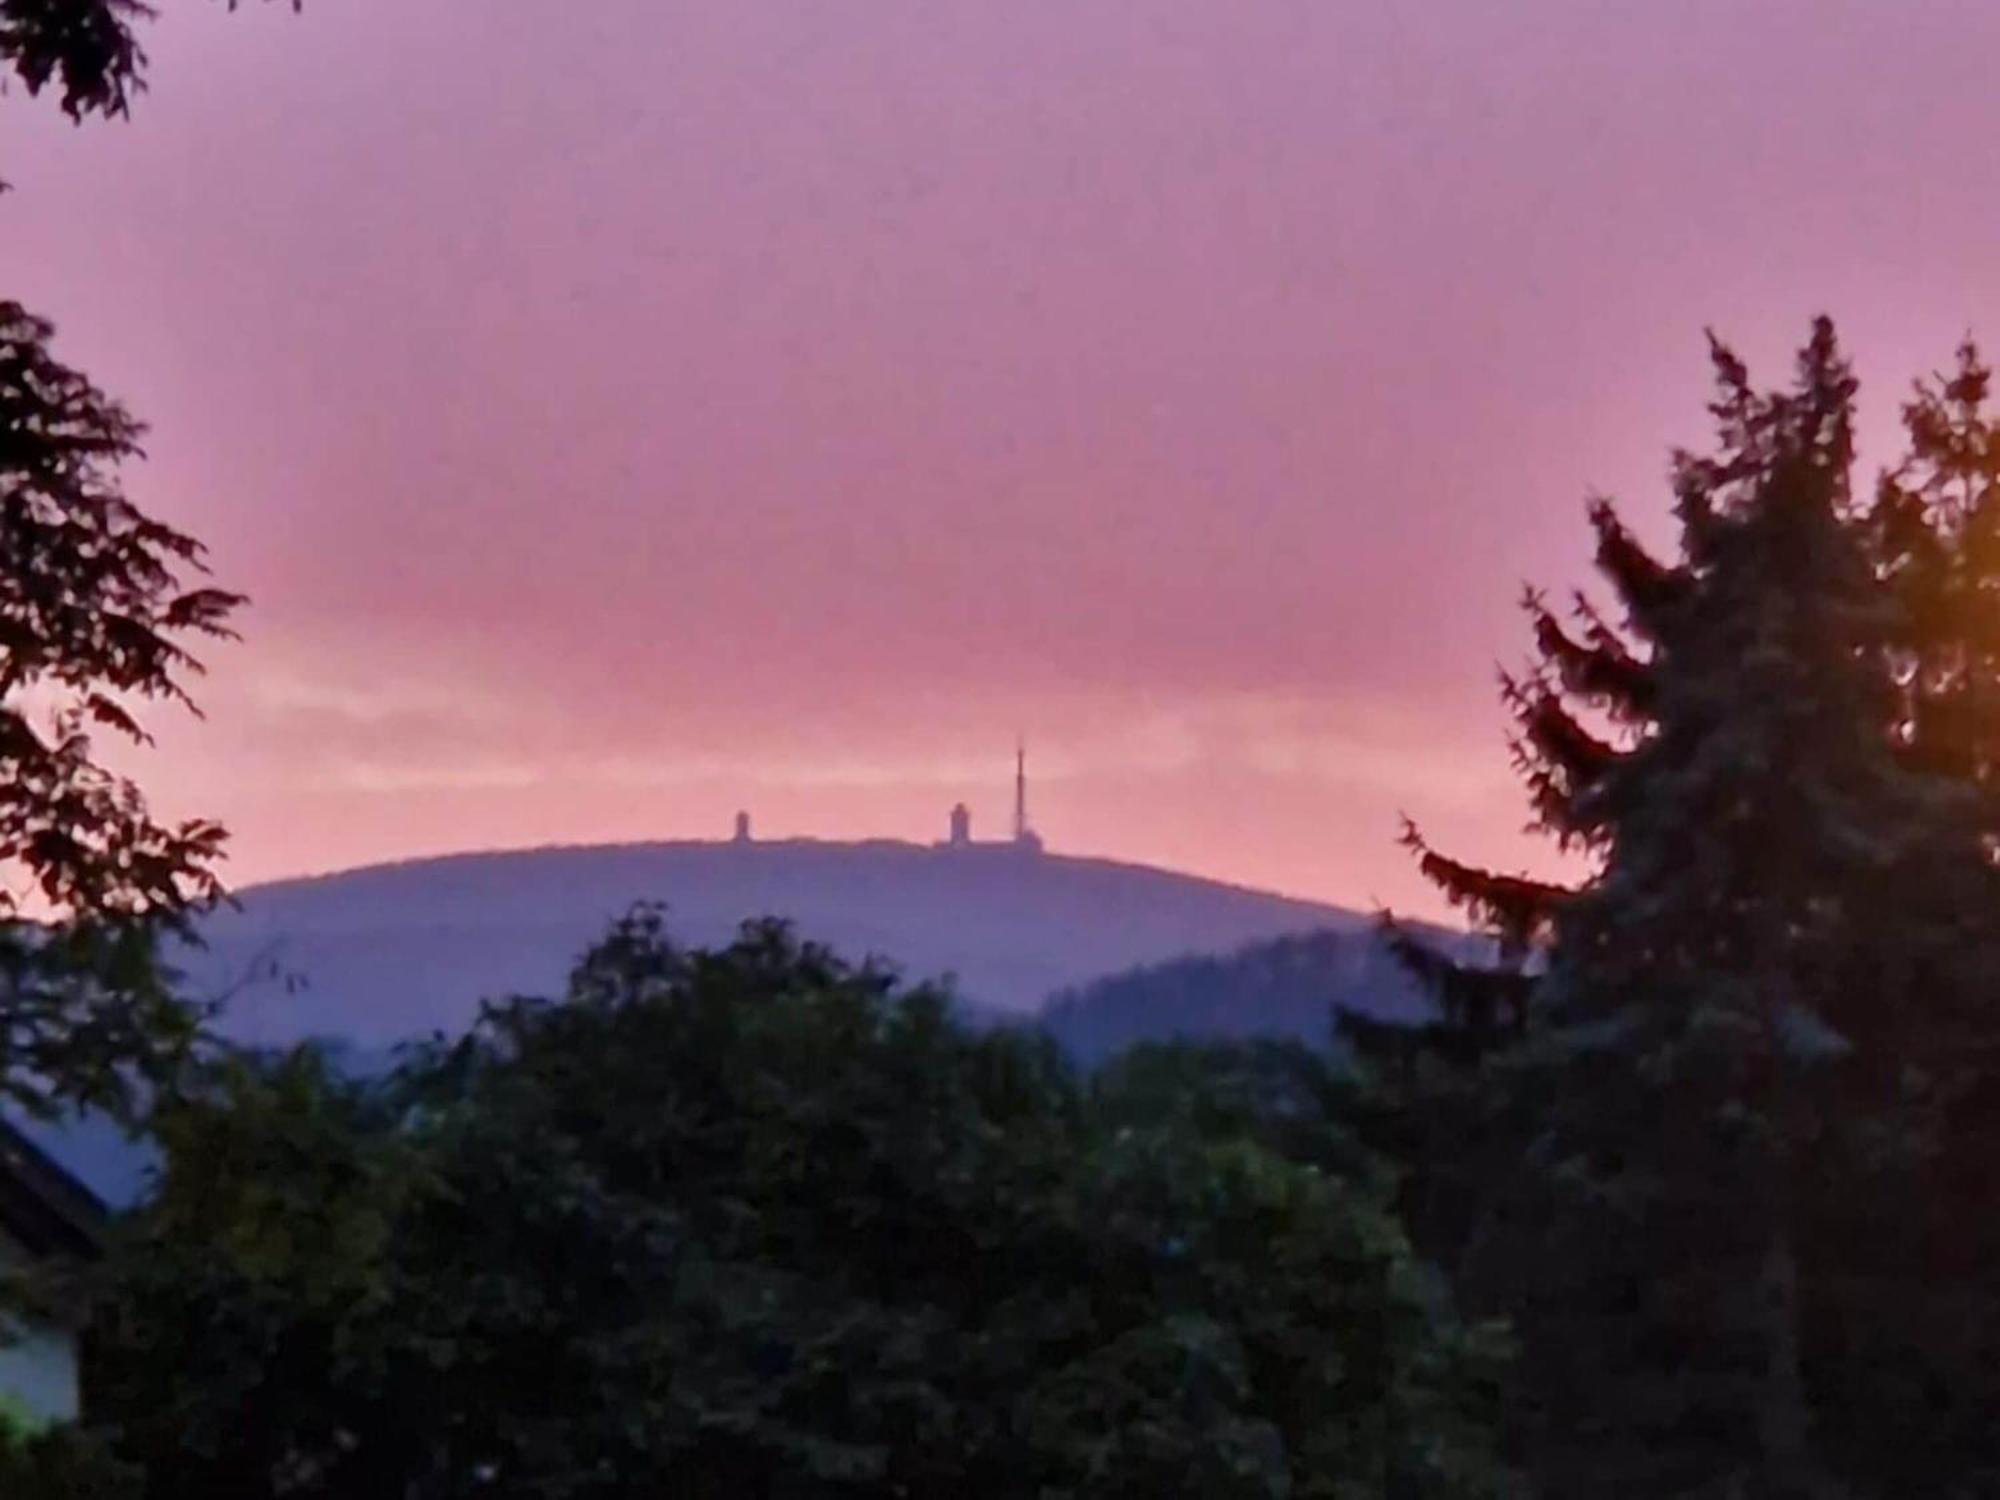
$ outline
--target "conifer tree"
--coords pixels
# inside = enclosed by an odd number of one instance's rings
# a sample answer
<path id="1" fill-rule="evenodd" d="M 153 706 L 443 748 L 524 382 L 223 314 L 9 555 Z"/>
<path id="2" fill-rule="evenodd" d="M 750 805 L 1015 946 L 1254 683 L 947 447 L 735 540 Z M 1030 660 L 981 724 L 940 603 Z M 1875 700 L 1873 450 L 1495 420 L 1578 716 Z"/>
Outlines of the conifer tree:
<path id="1" fill-rule="evenodd" d="M 1850 1407 L 1870 1409 L 1878 1431 L 1885 1415 L 1910 1414 L 1894 1445 L 1910 1454 L 1938 1454 L 1940 1465 L 1988 1491 L 2000 1484 L 2000 1442 L 1989 1416 L 2000 1404 L 2000 1183 L 1991 1169 L 1992 1142 L 2000 1137 L 2000 981 L 1990 918 L 1972 931 L 1945 933 L 1919 964 L 1925 996 L 1903 1060 L 1920 1089 L 1921 1154 L 1900 1192 L 1902 1266 L 1866 1268 L 1882 1292 L 1873 1308 L 1843 1307 L 1849 1358 L 1877 1379 L 1847 1381 Z M 1903 409 L 1906 456 L 1882 476 L 1863 522 L 1873 567 L 1898 608 L 1890 658 L 1897 693 L 1890 739 L 1906 764 L 1954 784 L 1964 825 L 1978 831 L 1990 856 L 2000 849 L 2000 429 L 1989 409 L 1992 373 L 1974 342 L 1965 341 L 1950 371 L 1918 382 Z M 1983 889 L 1967 899 L 1993 913 L 2000 901 Z"/>
<path id="2" fill-rule="evenodd" d="M 1515 1305 L 1525 1343 L 1524 1417 L 1551 1495 L 1834 1495 L 1807 1399 L 1806 1283 L 1818 1246 L 1800 1241 L 1827 1182 L 1840 1179 L 1855 1142 L 1897 1116 L 1899 1078 L 1934 956 L 1969 935 L 1986 872 L 1961 786 L 1902 766 L 1895 748 L 1897 610 L 1877 579 L 1850 494 L 1854 381 L 1824 319 L 1801 354 L 1792 391 L 1760 394 L 1733 353 L 1715 345 L 1717 453 L 1673 461 L 1680 554 L 1662 560 L 1640 544 L 1607 501 L 1592 505 L 1599 565 L 1622 609 L 1617 621 L 1581 599 L 1570 621 L 1530 596 L 1539 661 L 1503 686 L 1517 725 L 1516 752 L 1540 828 L 1589 857 L 1591 874 L 1574 888 L 1478 870 L 1414 842 L 1426 873 L 1518 954 L 1537 953 L 1530 1035 L 1506 1060 L 1508 1098 L 1530 1118 L 1530 1164 L 1466 1250 L 1465 1277 Z M 1877 917 L 1889 892 L 1904 919 L 1889 936 Z"/>
<path id="3" fill-rule="evenodd" d="M 1918 382 L 1902 413 L 1909 449 L 1899 466 L 1883 474 L 1865 520 L 1873 563 L 1901 606 L 1894 661 L 1900 691 L 1895 735 L 1914 765 L 1990 789 L 2000 760 L 2000 434 L 1987 410 L 1993 374 L 1970 339 L 1960 346 L 1952 373 Z M 1985 811 L 2000 824 L 2000 806 Z"/>

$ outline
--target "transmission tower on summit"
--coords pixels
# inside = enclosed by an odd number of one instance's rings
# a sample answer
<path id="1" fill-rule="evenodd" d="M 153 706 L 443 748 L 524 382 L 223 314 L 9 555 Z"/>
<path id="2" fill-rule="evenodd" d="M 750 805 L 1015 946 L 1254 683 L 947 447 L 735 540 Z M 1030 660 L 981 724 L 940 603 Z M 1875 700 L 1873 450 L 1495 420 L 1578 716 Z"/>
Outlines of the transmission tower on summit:
<path id="1" fill-rule="evenodd" d="M 1042 846 L 1040 838 L 1033 832 L 1028 820 L 1027 807 L 1027 784 L 1025 766 L 1025 746 L 1023 741 L 1017 739 L 1017 757 L 1013 841 L 1016 846 L 1030 851 L 1039 851 Z"/>

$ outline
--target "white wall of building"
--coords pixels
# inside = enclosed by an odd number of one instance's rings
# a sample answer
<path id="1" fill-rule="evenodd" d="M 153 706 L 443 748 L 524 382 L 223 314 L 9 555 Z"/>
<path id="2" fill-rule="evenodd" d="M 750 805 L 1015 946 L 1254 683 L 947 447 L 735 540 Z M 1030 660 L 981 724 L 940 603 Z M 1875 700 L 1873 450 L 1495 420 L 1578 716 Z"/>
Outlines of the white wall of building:
<path id="1" fill-rule="evenodd" d="M 0 1326 L 0 1409 L 10 1409 L 43 1421 L 71 1420 L 78 1414 L 79 1388 L 75 1339 L 68 1330 L 33 1325 L 25 1329 Z M 0 1232 L 0 1273 L 16 1270 L 28 1262 L 21 1249 Z"/>

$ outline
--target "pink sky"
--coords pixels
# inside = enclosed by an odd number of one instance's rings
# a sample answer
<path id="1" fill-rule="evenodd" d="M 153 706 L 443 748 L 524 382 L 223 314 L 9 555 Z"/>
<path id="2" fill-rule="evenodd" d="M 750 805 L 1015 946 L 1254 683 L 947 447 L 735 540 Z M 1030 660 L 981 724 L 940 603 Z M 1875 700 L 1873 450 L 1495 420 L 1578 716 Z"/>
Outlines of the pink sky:
<path id="1" fill-rule="evenodd" d="M 255 595 L 244 644 L 212 653 L 205 724 L 168 723 L 145 774 L 168 811 L 214 813 L 235 829 L 234 881 L 460 847 L 725 834 L 738 806 L 767 834 L 935 836 L 960 797 L 990 832 L 1004 821 L 1014 734 L 1029 737 L 1038 820 L 1054 848 L 1150 861 L 1337 901 L 1432 908 L 1392 840 L 1400 808 L 1456 849 L 1509 863 L 1530 858 L 1490 690 L 1493 663 L 1519 656 L 1518 584 L 1582 579 L 1584 494 L 1609 489 L 1657 531 L 1666 446 L 1701 437 L 1702 326 L 1713 323 L 1771 374 L 1820 308 L 1842 321 L 1878 432 L 1906 380 L 1997 319 L 2000 7 L 1985 0 L 1334 3 L 1330 0 L 708 0 L 311 0 L 305 12 L 180 1 L 151 33 L 155 84 L 131 123 L 70 128 L 45 101 L 0 100 L 0 289 L 59 321 L 60 347 L 155 425 L 135 496 L 210 541 L 220 580 Z"/>

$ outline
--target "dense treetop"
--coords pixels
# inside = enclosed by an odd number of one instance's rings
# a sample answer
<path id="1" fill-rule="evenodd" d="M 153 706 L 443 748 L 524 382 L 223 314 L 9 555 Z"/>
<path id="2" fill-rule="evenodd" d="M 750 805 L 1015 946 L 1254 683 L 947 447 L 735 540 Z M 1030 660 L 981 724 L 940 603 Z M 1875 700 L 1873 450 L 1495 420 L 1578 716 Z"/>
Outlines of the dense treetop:
<path id="1" fill-rule="evenodd" d="M 96 1420 L 109 1447 L 142 1473 L 144 1496 L 424 1494 L 885 1496 L 1487 1496 L 1500 1484 L 1488 1424 L 1498 1347 L 1453 1319 L 1442 1287 L 1408 1255 L 1380 1168 L 1327 1110 L 1339 1087 L 1308 1049 L 1156 1049 L 1088 1086 L 1043 1041 L 963 1029 L 937 992 L 906 990 L 765 925 L 718 951 L 682 951 L 643 915 L 618 927 L 580 966 L 564 999 L 496 1005 L 474 1037 L 417 1054 L 386 1088 L 343 1083 L 309 1052 L 234 1070 L 160 1119 L 168 1162 L 157 1200 L 132 1222 L 98 1289 Z"/>

